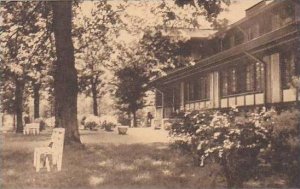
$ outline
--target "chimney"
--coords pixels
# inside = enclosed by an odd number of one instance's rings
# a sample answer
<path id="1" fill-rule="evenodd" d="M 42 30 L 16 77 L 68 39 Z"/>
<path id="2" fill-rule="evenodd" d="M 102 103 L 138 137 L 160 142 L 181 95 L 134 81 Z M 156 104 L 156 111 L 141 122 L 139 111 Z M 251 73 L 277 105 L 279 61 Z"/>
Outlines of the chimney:
<path id="1" fill-rule="evenodd" d="M 264 1 L 260 1 L 260 2 L 245 10 L 246 12 L 246 16 L 250 16 L 256 13 L 261 9 L 266 6 L 267 2 L 266 4 L 266 0 L 262 0 Z"/>

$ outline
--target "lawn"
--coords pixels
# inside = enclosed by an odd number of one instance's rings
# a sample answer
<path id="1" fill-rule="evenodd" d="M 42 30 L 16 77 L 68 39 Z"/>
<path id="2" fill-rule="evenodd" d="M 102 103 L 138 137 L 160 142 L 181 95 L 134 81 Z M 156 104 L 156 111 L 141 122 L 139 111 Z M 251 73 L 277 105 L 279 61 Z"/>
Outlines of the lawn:
<path id="1" fill-rule="evenodd" d="M 45 146 L 50 138 L 51 131 L 47 131 L 38 136 L 24 136 L 20 134 L 9 133 L 0 135 L 3 143 L 1 146 L 1 188 L 97 188 L 176 188 L 208 188 L 225 187 L 225 183 L 221 176 L 216 177 L 218 166 L 208 166 L 201 168 L 194 166 L 191 159 L 182 153 L 169 147 L 168 142 L 158 142 L 156 143 L 151 140 L 145 143 L 134 143 L 135 137 L 130 135 L 120 136 L 113 132 L 107 133 L 101 130 L 96 132 L 86 132 L 82 133 L 83 141 L 87 141 L 84 147 L 75 149 L 67 146 L 64 150 L 63 163 L 62 172 L 57 172 L 54 170 L 48 172 L 44 169 L 36 174 L 33 164 L 33 151 L 35 146 Z M 157 131 L 145 129 L 145 135 L 151 137 Z M 133 136 L 135 132 L 139 133 L 140 130 L 130 132 Z M 159 139 L 162 135 L 158 134 Z M 125 138 L 117 139 L 121 137 Z"/>

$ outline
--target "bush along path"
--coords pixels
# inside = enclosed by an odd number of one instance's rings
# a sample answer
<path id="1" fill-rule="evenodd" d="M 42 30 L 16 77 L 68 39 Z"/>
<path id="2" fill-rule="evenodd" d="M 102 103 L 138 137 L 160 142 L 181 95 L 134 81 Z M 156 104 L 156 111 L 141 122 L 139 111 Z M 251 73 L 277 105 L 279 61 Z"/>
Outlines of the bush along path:
<path id="1" fill-rule="evenodd" d="M 176 138 L 184 138 L 176 141 L 179 146 L 189 150 L 191 156 L 198 165 L 204 167 L 208 164 L 216 163 L 220 165 L 222 174 L 226 181 L 228 188 L 242 188 L 244 183 L 252 179 L 256 179 L 262 173 L 281 174 L 286 175 L 286 181 L 289 187 L 299 187 L 299 176 L 299 150 L 299 138 L 300 112 L 296 110 L 283 111 L 280 115 L 273 110 L 267 111 L 263 108 L 261 112 L 240 112 L 235 108 L 225 113 L 215 111 L 208 111 L 200 112 L 198 111 L 187 113 L 182 117 L 182 120 L 172 125 L 171 135 Z"/>

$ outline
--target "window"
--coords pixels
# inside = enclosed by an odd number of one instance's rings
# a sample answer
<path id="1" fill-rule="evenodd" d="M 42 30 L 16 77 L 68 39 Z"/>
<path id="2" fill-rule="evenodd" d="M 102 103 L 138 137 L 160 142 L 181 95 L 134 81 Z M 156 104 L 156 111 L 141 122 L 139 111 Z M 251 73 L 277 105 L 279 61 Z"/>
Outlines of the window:
<path id="1" fill-rule="evenodd" d="M 209 91 L 210 93 L 209 84 L 209 79 L 208 75 L 204 76 L 203 76 L 199 78 L 197 83 L 198 83 L 197 94 L 198 96 L 197 95 L 197 100 L 204 100 L 209 99 Z"/>
<path id="2" fill-rule="evenodd" d="M 184 101 L 189 101 L 189 82 L 184 82 Z"/>
<path id="3" fill-rule="evenodd" d="M 229 75 L 229 84 L 230 82 L 229 89 L 229 93 L 231 94 L 235 94 L 237 91 L 237 73 L 236 68 L 232 68 L 231 70 L 230 68 Z"/>
<path id="4" fill-rule="evenodd" d="M 190 81 L 189 84 L 189 101 L 191 101 L 195 100 L 194 90 L 195 84 L 193 81 Z"/>
<path id="5" fill-rule="evenodd" d="M 229 83 L 228 78 L 228 73 L 227 71 L 223 71 L 221 74 L 221 88 L 222 96 L 226 96 L 229 95 L 228 92 L 228 87 Z"/>
<path id="6" fill-rule="evenodd" d="M 204 75 L 206 76 L 202 76 L 199 78 L 193 78 L 195 79 L 187 82 L 186 81 L 185 88 L 185 100 L 188 101 L 205 100 L 209 99 L 210 90 L 209 85 L 209 75 Z"/>
<path id="7" fill-rule="evenodd" d="M 289 51 L 281 54 L 281 58 L 280 58 L 281 63 L 282 85 L 283 88 L 289 88 L 292 77 L 296 75 L 296 67 L 295 62 L 294 53 L 290 51 Z"/>
<path id="8" fill-rule="evenodd" d="M 255 81 L 254 83 L 255 79 L 254 81 L 255 75 L 255 64 L 248 64 L 246 67 L 246 90 L 247 92 L 254 91 L 255 89 Z"/>
<path id="9" fill-rule="evenodd" d="M 272 30 L 278 29 L 279 28 L 292 22 L 294 18 L 294 14 L 295 10 L 293 6 L 291 5 L 286 5 L 286 6 L 278 8 L 273 11 L 272 20 Z"/>
<path id="10" fill-rule="evenodd" d="M 265 87 L 265 75 L 264 64 L 262 63 L 257 62 L 256 64 L 255 62 L 255 86 L 254 90 L 258 92 L 263 92 Z"/>
<path id="11" fill-rule="evenodd" d="M 235 35 L 235 45 L 238 45 L 243 43 L 244 41 L 244 36 L 243 32 L 239 31 L 237 31 Z"/>
<path id="12" fill-rule="evenodd" d="M 180 85 L 177 85 L 173 87 L 173 92 L 174 104 L 174 108 L 175 110 L 180 109 Z"/>
<path id="13" fill-rule="evenodd" d="M 259 24 L 255 24 L 255 25 L 249 28 L 248 32 L 248 36 L 249 40 L 251 40 L 255 38 L 259 37 Z"/>
<path id="14" fill-rule="evenodd" d="M 221 87 L 222 95 L 224 96 L 234 94 L 237 92 L 237 73 L 236 68 L 231 68 L 227 70 L 226 70 L 221 73 Z"/>
<path id="15" fill-rule="evenodd" d="M 226 96 L 231 95 L 248 92 L 262 92 L 264 89 L 264 83 L 265 77 L 264 64 L 262 63 L 254 63 L 249 62 L 245 63 L 241 63 L 238 65 L 229 69 L 225 70 L 221 72 L 221 90 L 222 96 Z"/>

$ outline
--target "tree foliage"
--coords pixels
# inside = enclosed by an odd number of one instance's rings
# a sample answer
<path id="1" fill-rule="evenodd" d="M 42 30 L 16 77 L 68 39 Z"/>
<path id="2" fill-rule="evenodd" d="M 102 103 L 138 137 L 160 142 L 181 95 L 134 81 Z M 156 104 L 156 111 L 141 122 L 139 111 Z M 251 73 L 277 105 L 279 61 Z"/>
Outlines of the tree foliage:
<path id="1" fill-rule="evenodd" d="M 238 111 L 238 109 L 231 109 L 228 113 L 224 113 L 209 111 L 186 113 L 183 122 L 176 123 L 172 126 L 171 135 L 176 137 L 179 136 L 183 138 L 195 160 L 199 161 L 200 165 L 203 166 L 210 163 L 218 163 L 222 168 L 222 172 L 227 182 L 228 188 L 239 188 L 243 187 L 243 183 L 257 174 L 257 169 L 261 162 L 262 164 L 261 158 L 259 158 L 260 152 L 269 148 L 269 135 L 271 127 L 271 121 L 270 116 L 272 112 L 263 111 L 259 113 L 249 113 L 245 114 Z"/>
<path id="2" fill-rule="evenodd" d="M 218 16 L 220 12 L 224 11 L 224 5 L 230 5 L 231 1 L 232 0 L 175 0 L 175 3 L 179 5 L 180 6 L 189 5 L 187 4 L 192 5 L 198 8 L 199 9 L 203 11 L 203 14 L 209 18 L 214 18 Z"/>
<path id="3" fill-rule="evenodd" d="M 6 79 L 1 86 L 10 85 L 12 89 L 11 82 L 6 82 L 8 78 L 13 81 L 14 95 L 14 111 L 17 115 L 17 132 L 22 132 L 23 128 L 22 121 L 22 115 L 24 103 L 24 97 L 25 85 L 28 85 L 28 81 L 38 81 L 41 77 L 42 69 L 37 70 L 37 68 L 42 68 L 42 64 L 52 59 L 51 54 L 49 50 L 51 34 L 49 31 L 50 26 L 48 10 L 49 6 L 46 2 L 1 2 L 1 11 L 3 18 L 3 24 L 1 27 L 1 48 L 3 51 L 2 58 L 1 71 Z"/>
<path id="4" fill-rule="evenodd" d="M 144 103 L 143 97 L 144 97 L 147 90 L 146 84 L 149 80 L 149 78 L 145 69 L 143 66 L 136 64 L 132 65 L 130 65 L 125 67 L 121 69 L 116 72 L 116 78 L 117 76 L 119 82 L 117 84 L 116 96 L 118 99 L 119 108 L 124 111 L 130 113 L 132 113 L 134 122 L 134 126 L 137 126 L 136 119 L 136 111 L 141 108 L 143 107 Z"/>
<path id="5" fill-rule="evenodd" d="M 77 17 L 77 23 L 78 22 L 75 26 L 74 36 L 76 43 L 75 49 L 77 61 L 77 68 L 79 75 L 79 87 L 80 91 L 93 98 L 93 109 L 94 115 L 98 115 L 98 99 L 103 95 L 105 91 L 103 87 L 105 83 L 103 80 L 103 75 L 105 71 L 105 64 L 109 62 L 111 53 L 113 50 L 113 44 L 114 40 L 117 36 L 120 28 L 121 22 L 117 13 L 107 1 L 102 1 L 94 3 L 95 8 L 90 11 L 92 17 L 82 16 L 84 17 Z"/>

